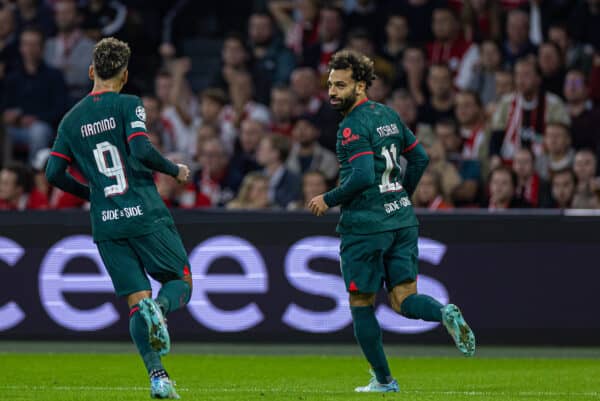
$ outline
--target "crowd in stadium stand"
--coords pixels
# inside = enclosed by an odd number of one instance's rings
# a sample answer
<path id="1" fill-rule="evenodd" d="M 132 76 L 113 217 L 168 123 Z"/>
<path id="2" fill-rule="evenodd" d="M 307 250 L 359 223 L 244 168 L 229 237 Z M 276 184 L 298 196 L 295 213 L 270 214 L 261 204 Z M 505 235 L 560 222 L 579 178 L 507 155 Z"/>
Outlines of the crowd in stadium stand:
<path id="1" fill-rule="evenodd" d="M 168 159 L 193 165 L 193 180 L 181 186 L 172 178 L 156 173 L 156 185 L 167 206 L 174 208 L 205 208 L 302 210 L 311 198 L 336 184 L 339 169 L 335 151 L 337 125 L 342 117 L 328 105 L 326 84 L 329 60 L 334 52 L 347 47 L 364 53 L 374 61 L 377 79 L 368 90 L 369 99 L 392 106 L 425 147 L 431 161 L 413 197 L 414 206 L 432 210 L 459 208 L 485 208 L 491 210 L 511 208 L 600 208 L 600 179 L 597 172 L 600 149 L 600 0 L 335 0 L 173 1 L 37 0 L 0 0 L 0 163 L 0 209 L 17 210 L 86 207 L 84 202 L 49 185 L 43 174 L 58 123 L 66 111 L 91 90 L 88 70 L 95 41 L 111 35 L 128 42 L 132 49 L 129 82 L 124 91 L 143 97 L 150 140 Z M 74 164 L 71 173 L 83 180 Z"/>

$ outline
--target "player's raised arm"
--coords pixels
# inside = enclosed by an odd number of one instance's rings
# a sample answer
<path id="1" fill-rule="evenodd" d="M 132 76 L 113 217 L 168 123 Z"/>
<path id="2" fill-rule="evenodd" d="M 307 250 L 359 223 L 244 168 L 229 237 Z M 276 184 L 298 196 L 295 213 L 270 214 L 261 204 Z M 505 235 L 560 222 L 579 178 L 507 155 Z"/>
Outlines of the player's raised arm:
<path id="1" fill-rule="evenodd" d="M 403 181 L 403 185 L 409 196 L 412 196 L 420 179 L 424 172 L 429 162 L 429 158 L 426 153 L 424 148 L 410 131 L 410 130 L 403 125 L 405 141 L 408 145 L 403 151 L 403 155 L 408 161 L 405 174 Z"/>
<path id="2" fill-rule="evenodd" d="M 68 165 L 72 162 L 73 157 L 65 140 L 59 128 L 59 132 L 52 149 L 51 154 L 46 167 L 46 175 L 47 179 L 50 184 L 59 188 L 64 191 L 72 194 L 86 200 L 90 199 L 90 192 L 89 187 L 76 180 L 72 175 L 67 172 Z"/>

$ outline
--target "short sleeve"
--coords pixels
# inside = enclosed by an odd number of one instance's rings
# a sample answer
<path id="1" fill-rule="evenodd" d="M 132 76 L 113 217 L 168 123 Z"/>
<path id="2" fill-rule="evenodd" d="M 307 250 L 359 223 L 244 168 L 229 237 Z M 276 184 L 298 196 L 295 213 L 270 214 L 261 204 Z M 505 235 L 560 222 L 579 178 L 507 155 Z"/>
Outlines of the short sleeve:
<path id="1" fill-rule="evenodd" d="M 60 126 L 53 146 L 51 150 L 51 156 L 59 157 L 65 160 L 70 163 L 71 163 L 73 159 L 73 155 L 66 138 L 66 136 L 62 128 Z"/>
<path id="2" fill-rule="evenodd" d="M 146 114 L 145 109 L 140 98 L 138 97 L 130 96 L 124 102 L 123 107 L 124 119 L 126 126 L 125 130 L 126 134 L 127 142 L 129 142 L 137 136 L 147 136 L 146 121 Z"/>
<path id="3" fill-rule="evenodd" d="M 361 125 L 349 122 L 341 127 L 342 133 L 341 145 L 347 157 L 348 163 L 361 156 L 374 153 L 370 143 L 367 130 Z"/>

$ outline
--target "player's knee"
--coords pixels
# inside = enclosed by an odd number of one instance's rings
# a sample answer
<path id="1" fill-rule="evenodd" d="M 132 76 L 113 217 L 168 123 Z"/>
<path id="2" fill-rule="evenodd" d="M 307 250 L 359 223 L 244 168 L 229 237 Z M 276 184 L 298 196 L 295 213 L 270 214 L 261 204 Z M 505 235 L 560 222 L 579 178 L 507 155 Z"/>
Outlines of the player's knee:
<path id="1" fill-rule="evenodd" d="M 412 295 L 417 293 L 416 282 L 411 282 L 409 283 L 405 283 L 395 286 L 389 295 L 390 303 L 391 306 L 397 313 L 402 314 L 402 305 L 405 299 Z"/>

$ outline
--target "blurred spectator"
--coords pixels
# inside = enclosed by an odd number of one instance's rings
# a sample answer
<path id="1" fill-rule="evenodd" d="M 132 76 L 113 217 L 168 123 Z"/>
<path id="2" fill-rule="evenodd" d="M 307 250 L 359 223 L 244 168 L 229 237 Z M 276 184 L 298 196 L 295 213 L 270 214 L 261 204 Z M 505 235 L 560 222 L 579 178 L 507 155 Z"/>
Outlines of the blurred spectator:
<path id="1" fill-rule="evenodd" d="M 292 172 L 296 174 L 301 175 L 309 171 L 319 171 L 323 173 L 327 179 L 331 181 L 336 178 L 339 168 L 339 164 L 336 155 L 332 152 L 322 147 L 318 142 L 318 138 L 320 135 L 320 129 L 314 116 L 306 115 L 302 115 L 296 122 L 293 129 L 293 144 L 287 162 L 287 168 Z"/>
<path id="2" fill-rule="evenodd" d="M 248 31 L 249 43 L 253 59 L 253 74 L 256 80 L 255 87 L 255 99 L 264 104 L 269 104 L 270 89 L 273 84 L 284 84 L 288 82 L 291 73 L 295 66 L 295 57 L 293 53 L 283 45 L 279 39 L 275 36 L 272 18 L 268 13 L 262 13 L 256 12 L 249 17 L 249 26 Z"/>
<path id="3" fill-rule="evenodd" d="M 99 41 L 102 37 L 106 37 L 118 35 L 123 28 L 127 18 L 127 7 L 121 1 L 113 0 L 89 0 L 86 6 L 83 10 L 83 17 L 82 28 L 88 37 L 95 41 Z"/>
<path id="4" fill-rule="evenodd" d="M 200 93 L 200 112 L 197 121 L 197 127 L 207 126 L 209 125 L 215 127 L 219 138 L 224 145 L 228 154 L 232 154 L 237 136 L 238 132 L 231 121 L 225 121 L 223 118 L 223 112 L 227 103 L 227 95 L 219 88 L 207 88 Z M 201 129 L 198 127 L 197 132 Z"/>
<path id="5" fill-rule="evenodd" d="M 564 85 L 564 95 L 568 112 L 571 119 L 571 131 L 573 146 L 575 149 L 590 148 L 598 152 L 600 151 L 600 137 L 597 133 L 600 126 L 600 110 L 594 106 L 592 102 L 589 98 L 589 90 L 584 73 L 581 70 L 573 69 L 566 74 Z"/>
<path id="6" fill-rule="evenodd" d="M 197 129 L 195 143 L 196 149 L 194 153 L 195 159 L 196 160 L 198 159 L 205 142 L 211 139 L 216 139 L 221 141 L 225 148 L 227 155 L 230 155 L 232 150 L 228 149 L 224 142 L 221 140 L 219 127 L 213 124 L 209 123 L 199 125 Z"/>
<path id="7" fill-rule="evenodd" d="M 151 132 L 158 136 L 163 152 L 170 153 L 175 150 L 175 141 L 174 134 L 164 119 L 162 118 L 161 113 L 162 106 L 158 98 L 152 95 L 145 95 L 141 97 L 146 114 L 146 120 L 145 124 L 148 132 Z"/>
<path id="8" fill-rule="evenodd" d="M 266 209 L 271 207 L 271 204 L 269 200 L 269 179 L 261 173 L 257 172 L 251 172 L 244 177 L 237 197 L 225 205 L 227 209 L 244 209 L 248 210 L 259 209 Z"/>
<path id="9" fill-rule="evenodd" d="M 379 39 L 379 34 L 382 26 L 385 20 L 383 17 L 385 14 L 381 6 L 382 1 L 376 0 L 344 0 L 344 11 L 346 15 L 345 19 L 348 26 L 353 28 L 360 28 L 372 33 L 375 39 Z"/>
<path id="10" fill-rule="evenodd" d="M 591 70 L 594 48 L 590 45 L 577 42 L 571 37 L 566 25 L 561 23 L 555 23 L 549 27 L 548 34 L 548 39 L 558 45 L 561 51 L 561 55 L 563 56 L 563 63 L 567 69 L 576 68 L 581 69 L 587 73 Z"/>
<path id="11" fill-rule="evenodd" d="M 595 209 L 600 208 L 600 201 L 597 194 L 600 192 L 600 179 L 596 177 L 597 165 L 597 158 L 593 151 L 589 149 L 582 149 L 577 152 L 575 156 L 573 168 L 577 181 L 572 207 L 582 209 Z"/>
<path id="12" fill-rule="evenodd" d="M 543 140 L 544 148 L 544 152 L 537 158 L 536 165 L 536 170 L 542 179 L 547 180 L 554 172 L 571 168 L 573 164 L 575 152 L 571 146 L 571 139 L 568 126 L 558 123 L 551 123 L 546 126 Z"/>
<path id="13" fill-rule="evenodd" d="M 563 169 L 565 170 L 555 171 L 551 178 L 551 198 L 541 207 L 550 208 L 558 208 L 562 209 L 571 208 L 576 186 L 576 178 L 572 169 Z"/>
<path id="14" fill-rule="evenodd" d="M 17 39 L 17 34 L 15 24 L 15 18 L 13 10 L 9 6 L 0 7 L 0 81 L 14 70 L 19 61 L 19 49 Z"/>
<path id="15" fill-rule="evenodd" d="M 461 20 L 465 38 L 468 41 L 496 40 L 500 39 L 501 31 L 500 10 L 500 6 L 496 0 L 464 0 L 461 15 Z"/>
<path id="16" fill-rule="evenodd" d="M 393 14 L 388 17 L 385 27 L 385 38 L 380 52 L 382 56 L 392 63 L 395 68 L 398 68 L 401 63 L 404 51 L 407 47 L 409 43 L 408 40 L 408 23 L 404 15 Z"/>
<path id="17" fill-rule="evenodd" d="M 341 119 L 341 115 L 331 107 L 329 103 L 323 100 L 319 95 L 318 77 L 314 70 L 308 67 L 302 67 L 294 70 L 291 76 L 291 87 L 298 101 L 298 109 L 295 115 L 309 114 L 315 116 L 322 133 L 319 142 L 326 148 L 332 151 L 335 151 L 338 124 Z"/>
<path id="18" fill-rule="evenodd" d="M 489 193 L 489 200 L 485 206 L 491 211 L 494 210 L 500 210 L 512 208 L 526 208 L 531 206 L 522 200 L 515 197 L 515 191 L 517 184 L 517 179 L 515 174 L 511 170 L 504 166 L 500 166 L 495 168 L 491 171 L 488 183 Z"/>
<path id="19" fill-rule="evenodd" d="M 0 171 L 0 210 L 25 210 L 28 205 L 29 192 L 32 186 L 32 178 L 31 173 L 27 167 L 20 163 L 12 163 L 3 167 Z"/>
<path id="20" fill-rule="evenodd" d="M 244 43 L 244 39 L 240 34 L 234 33 L 229 33 L 224 39 L 221 54 L 221 65 L 219 69 L 212 78 L 210 86 L 220 88 L 227 92 L 228 92 L 232 81 L 237 71 L 248 71 L 250 64 L 250 54 Z"/>
<path id="21" fill-rule="evenodd" d="M 92 60 L 92 54 L 94 47 L 94 42 L 85 36 L 80 28 L 80 22 L 81 18 L 75 0 L 60 0 L 55 3 L 55 21 L 57 29 L 57 35 L 46 42 L 44 56 L 46 63 L 62 71 L 68 89 L 69 101 L 69 108 L 89 92 L 92 86 L 92 82 L 89 77 L 88 70 Z"/>
<path id="22" fill-rule="evenodd" d="M 383 76 L 377 76 L 375 80 L 372 81 L 371 86 L 367 90 L 367 95 L 370 100 L 381 103 L 386 104 L 390 94 L 391 88 L 388 80 Z"/>
<path id="23" fill-rule="evenodd" d="M 34 28 L 27 28 L 21 33 L 20 42 L 20 52 L 23 62 L 16 71 L 6 78 L 3 103 L 4 107 L 3 120 L 12 143 L 16 146 L 28 148 L 30 160 L 41 149 L 47 147 L 53 135 L 52 125 L 58 122 L 65 109 L 66 101 L 66 88 L 61 72 L 45 64 L 42 57 L 44 36 L 42 32 Z"/>
<path id="24" fill-rule="evenodd" d="M 550 24 L 558 20 L 564 20 L 570 13 L 574 2 L 561 0 L 528 0 L 518 7 L 529 15 L 530 24 L 529 29 L 529 39 L 534 45 L 539 46 L 543 41 L 548 31 Z"/>
<path id="25" fill-rule="evenodd" d="M 600 49 L 600 2 L 596 0 L 583 0 L 578 2 L 570 17 L 569 25 L 570 30 L 573 34 L 574 39 L 582 43 L 590 43 L 596 50 Z"/>
<path id="26" fill-rule="evenodd" d="M 170 67 L 171 79 L 169 84 L 169 93 L 161 115 L 174 134 L 175 144 L 175 151 L 185 157 L 184 161 L 188 161 L 193 155 L 196 132 L 199 122 L 197 117 L 198 109 L 198 103 L 196 98 L 193 94 L 185 75 L 191 70 L 191 61 L 188 57 L 172 60 Z M 157 94 L 160 100 L 161 95 Z"/>
<path id="27" fill-rule="evenodd" d="M 208 198 L 210 202 L 210 207 L 223 206 L 233 199 L 239 188 L 243 177 L 240 171 L 230 165 L 225 148 L 219 139 L 207 139 L 202 145 L 198 156 L 201 169 L 194 174 L 193 183 L 196 189 L 197 199 Z"/>
<path id="28" fill-rule="evenodd" d="M 290 202 L 300 200 L 301 181 L 299 176 L 285 167 L 285 162 L 289 154 L 290 150 L 289 140 L 285 137 L 274 135 L 270 135 L 262 138 L 257 151 L 257 159 L 260 165 L 264 168 L 263 172 L 269 179 L 269 198 L 270 202 L 277 205 L 282 208 L 286 208 Z"/>
<path id="29" fill-rule="evenodd" d="M 428 57 L 429 62 L 433 65 L 442 63 L 447 64 L 452 72 L 457 72 L 462 59 L 465 54 L 471 45 L 471 43 L 464 40 L 460 35 L 460 27 L 456 16 L 450 8 L 438 8 L 433 11 L 432 28 L 435 40 L 427 45 Z"/>
<path id="30" fill-rule="evenodd" d="M 232 168 L 238 171 L 244 176 L 250 172 L 260 169 L 260 166 L 256 160 L 256 154 L 260 141 L 266 134 L 266 126 L 260 121 L 249 118 L 243 121 L 241 126 L 240 135 L 236 144 L 235 151 L 231 161 Z"/>
<path id="31" fill-rule="evenodd" d="M 565 72 L 562 54 L 558 45 L 552 42 L 544 42 L 538 49 L 538 64 L 540 68 L 542 80 L 541 90 L 562 96 L 563 85 L 565 77 Z"/>
<path id="32" fill-rule="evenodd" d="M 293 50 L 297 56 L 301 56 L 308 47 L 317 43 L 319 32 L 319 0 L 271 0 L 269 3 L 269 9 L 276 21 L 279 27 L 284 32 L 286 45 Z"/>
<path id="33" fill-rule="evenodd" d="M 303 65 L 311 67 L 318 72 L 319 80 L 319 86 L 324 88 L 327 80 L 328 68 L 329 62 L 333 54 L 342 48 L 343 44 L 343 33 L 344 27 L 342 11 L 333 6 L 328 5 L 320 9 L 319 26 L 319 41 L 315 44 L 306 49 L 303 59 Z"/>
<path id="34" fill-rule="evenodd" d="M 376 76 L 382 78 L 388 82 L 392 82 L 395 78 L 395 68 L 389 61 L 375 52 L 375 45 L 369 32 L 363 29 L 354 29 L 348 34 L 347 43 L 347 48 L 354 50 L 367 56 L 373 61 Z"/>
<path id="35" fill-rule="evenodd" d="M 293 122 L 295 113 L 298 108 L 296 104 L 297 100 L 295 95 L 289 86 L 278 85 L 280 86 L 274 86 L 271 91 L 270 101 L 271 121 L 270 131 L 274 133 L 288 137 L 292 136 Z"/>
<path id="36" fill-rule="evenodd" d="M 297 201 L 291 202 L 288 206 L 288 210 L 309 210 L 308 203 L 316 196 L 324 193 L 329 189 L 325 175 L 319 171 L 307 171 L 302 177 L 302 199 Z"/>
<path id="37" fill-rule="evenodd" d="M 398 113 L 402 121 L 413 133 L 417 133 L 418 117 L 418 112 L 416 103 L 409 92 L 404 89 L 398 89 L 393 92 L 390 106 Z"/>
<path id="38" fill-rule="evenodd" d="M 81 208 L 86 202 L 86 201 L 74 195 L 52 186 L 48 183 L 45 173 L 47 161 L 50 156 L 51 149 L 45 148 L 37 152 L 32 162 L 33 174 L 33 186 L 28 199 L 28 209 L 52 209 Z M 69 173 L 80 182 L 85 182 L 82 174 L 72 166 L 69 169 Z"/>
<path id="39" fill-rule="evenodd" d="M 431 22 L 434 9 L 445 5 L 446 2 L 442 0 L 410 0 L 406 1 L 389 1 L 387 5 L 388 9 L 386 14 L 400 14 L 405 16 L 409 24 L 409 40 L 413 43 L 422 44 L 433 39 L 431 31 Z"/>
<path id="40" fill-rule="evenodd" d="M 487 102 L 485 107 L 486 117 L 488 120 L 492 120 L 493 117 L 499 104 L 504 97 L 513 93 L 515 87 L 513 73 L 509 70 L 499 70 L 494 73 L 495 93 L 494 99 Z"/>
<path id="41" fill-rule="evenodd" d="M 17 31 L 19 36 L 26 27 L 37 27 L 42 32 L 44 37 L 51 37 L 55 32 L 55 28 L 52 16 L 52 12 L 42 0 L 16 0 L 16 11 Z"/>
<path id="42" fill-rule="evenodd" d="M 395 86 L 406 88 L 410 93 L 418 106 L 424 105 L 427 100 L 429 93 L 427 87 L 427 68 L 425 52 L 419 47 L 410 46 L 404 51 L 402 63 L 402 74 Z"/>
<path id="43" fill-rule="evenodd" d="M 171 104 L 171 93 L 173 85 L 173 79 L 171 74 L 167 69 L 162 69 L 157 72 L 154 81 L 154 92 L 159 101 L 161 105 L 161 113 L 165 108 Z"/>
<path id="44" fill-rule="evenodd" d="M 500 69 L 502 62 L 502 54 L 499 46 L 496 42 L 489 40 L 485 40 L 480 47 L 481 53 L 479 62 L 470 73 L 463 76 L 459 75 L 455 82 L 459 88 L 469 89 L 477 92 L 483 104 L 487 104 L 496 98 L 496 72 Z"/>
<path id="45" fill-rule="evenodd" d="M 442 194 L 441 181 L 439 174 L 428 168 L 423 174 L 416 188 L 412 198 L 413 206 L 419 208 L 425 208 L 429 210 L 441 210 L 450 209 L 453 207 L 444 201 Z"/>
<path id="46" fill-rule="evenodd" d="M 525 11 L 518 9 L 514 9 L 508 13 L 506 25 L 506 39 L 503 46 L 503 57 L 505 64 L 511 67 L 520 59 L 530 54 L 535 54 L 537 48 L 529 41 L 529 16 Z"/>
<path id="47" fill-rule="evenodd" d="M 264 105 L 253 100 L 253 84 L 251 75 L 247 72 L 243 71 L 237 71 L 234 74 L 230 83 L 229 96 L 231 104 L 224 107 L 222 114 L 223 120 L 232 124 L 235 129 L 239 130 L 241 122 L 245 119 L 249 118 L 260 121 L 264 124 L 269 125 L 270 121 L 269 109 Z"/>
<path id="48" fill-rule="evenodd" d="M 446 64 L 435 64 L 430 67 L 427 82 L 431 95 L 428 101 L 419 109 L 419 116 L 420 120 L 433 125 L 438 121 L 445 118 L 454 119 L 454 98 L 452 80 L 452 74 L 449 68 Z"/>
<path id="49" fill-rule="evenodd" d="M 492 167 L 497 166 L 503 160 L 508 163 L 513 159 L 515 150 L 521 146 L 530 147 L 537 156 L 541 154 L 542 148 L 542 142 L 545 126 L 551 123 L 560 123 L 568 125 L 570 121 L 566 108 L 558 96 L 554 94 L 542 91 L 540 87 L 541 83 L 540 75 L 534 62 L 527 59 L 517 61 L 515 68 L 515 79 L 517 93 L 505 96 L 498 105 L 491 124 L 493 132 L 490 145 L 491 163 Z"/>
<path id="50" fill-rule="evenodd" d="M 521 148 L 516 151 L 512 168 L 517 178 L 516 194 L 516 198 L 525 203 L 527 203 L 534 207 L 538 207 L 545 198 L 545 196 L 548 191 L 547 182 L 541 179 L 535 170 L 535 158 L 533 152 L 527 148 Z"/>
<path id="51" fill-rule="evenodd" d="M 468 147 L 468 139 L 466 140 L 460 135 L 456 124 L 453 120 L 446 119 L 438 122 L 435 126 L 435 132 L 436 136 L 441 143 L 445 151 L 447 160 L 454 165 L 460 177 L 461 181 L 453 190 L 447 200 L 451 200 L 457 207 L 464 206 L 471 206 L 476 202 L 479 190 L 479 183 L 481 179 L 481 165 L 480 160 L 468 153 L 465 153 L 465 148 Z"/>
<path id="52" fill-rule="evenodd" d="M 483 164 L 487 161 L 489 148 L 489 138 L 487 134 L 486 128 L 484 111 L 480 100 L 477 94 L 471 91 L 461 91 L 456 96 L 456 102 L 455 115 L 459 125 L 460 135 L 464 142 L 462 148 L 462 158 L 466 159 L 477 160 Z"/>
<path id="53" fill-rule="evenodd" d="M 441 184 L 441 191 L 445 199 L 450 199 L 453 192 L 461 183 L 461 178 L 455 166 L 447 160 L 444 146 L 440 140 L 431 134 L 424 133 L 418 136 L 419 141 L 424 147 L 430 159 L 429 166 L 428 168 L 440 176 Z"/>

